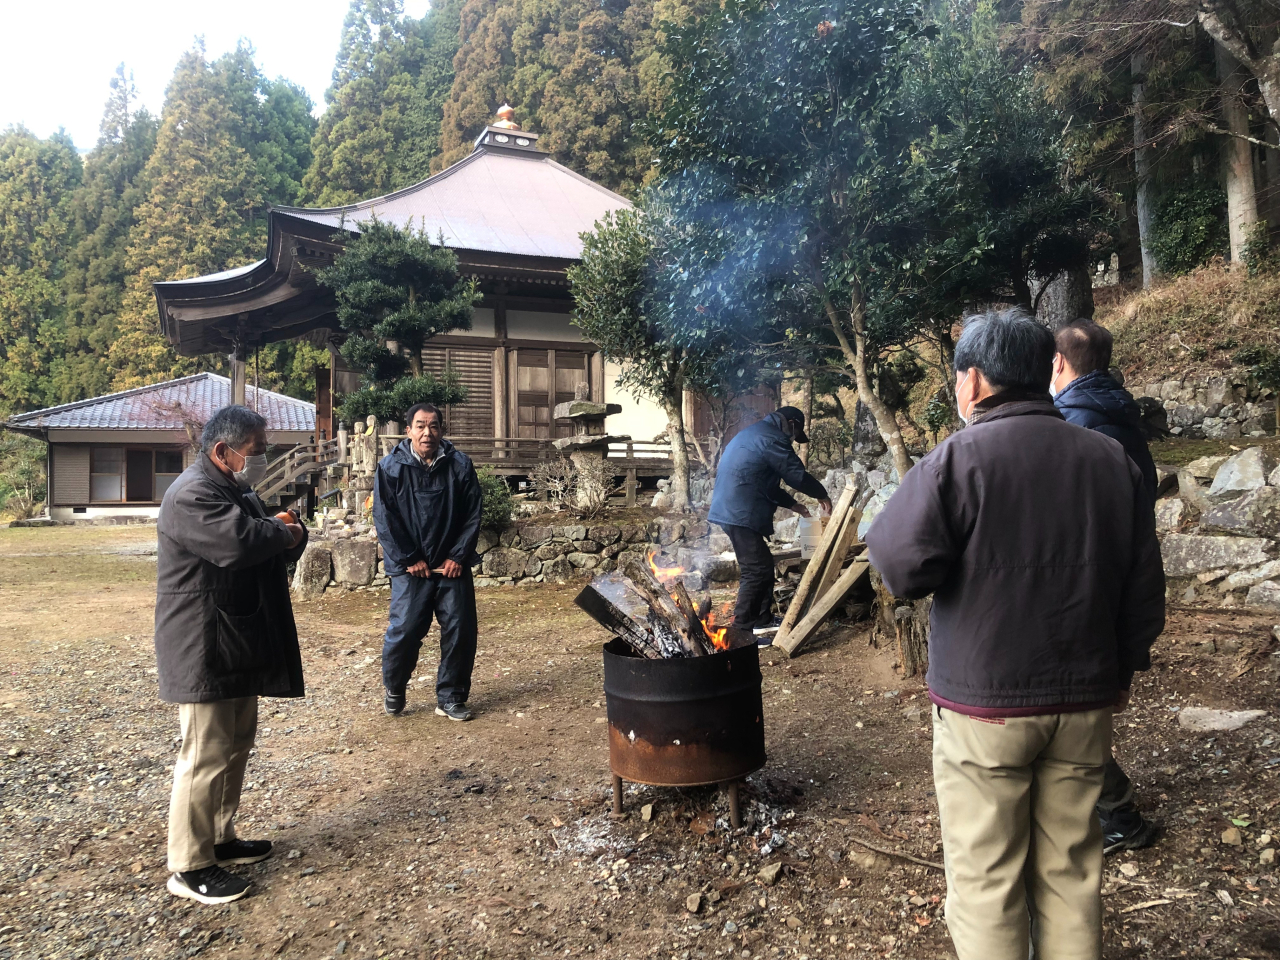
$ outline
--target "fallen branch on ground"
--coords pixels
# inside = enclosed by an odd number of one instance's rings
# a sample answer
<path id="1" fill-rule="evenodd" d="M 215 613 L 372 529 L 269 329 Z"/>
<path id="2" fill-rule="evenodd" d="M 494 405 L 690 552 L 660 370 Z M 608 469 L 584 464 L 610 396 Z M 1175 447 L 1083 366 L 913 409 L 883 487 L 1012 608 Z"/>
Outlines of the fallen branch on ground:
<path id="1" fill-rule="evenodd" d="M 921 859 L 909 854 L 878 846 L 854 836 L 848 838 L 858 844 L 877 853 L 888 856 L 903 859 L 924 866 L 938 870 L 944 870 L 943 864 Z"/>

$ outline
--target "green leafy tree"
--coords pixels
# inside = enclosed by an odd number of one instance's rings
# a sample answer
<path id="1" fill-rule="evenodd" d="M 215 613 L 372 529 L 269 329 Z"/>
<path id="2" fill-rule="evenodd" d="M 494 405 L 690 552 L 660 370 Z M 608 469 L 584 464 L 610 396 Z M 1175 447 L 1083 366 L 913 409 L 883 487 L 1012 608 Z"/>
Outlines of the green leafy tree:
<path id="1" fill-rule="evenodd" d="M 1162 197 L 1157 207 L 1152 234 L 1152 248 L 1162 272 L 1172 275 L 1187 273 L 1204 264 L 1214 257 L 1227 255 L 1229 247 L 1228 229 L 1225 215 L 1226 199 L 1224 191 L 1215 184 L 1201 184 L 1170 191 Z"/>
<path id="2" fill-rule="evenodd" d="M 452 61 L 457 49 L 459 14 L 463 0 L 441 0 L 421 22 L 404 16 L 402 0 L 353 0 L 344 24 L 331 86 L 324 96 L 328 105 L 312 142 L 314 158 L 303 181 L 302 199 L 331 207 L 386 193 L 428 177 L 431 161 L 439 151 L 442 107 L 454 80 Z"/>
<path id="3" fill-rule="evenodd" d="M 111 81 L 111 91 L 102 118 L 98 143 L 85 159 L 84 183 L 75 193 L 72 204 L 77 242 L 68 255 L 65 285 L 67 307 L 62 352 L 51 361 L 47 400 L 52 403 L 66 403 L 109 391 L 112 369 L 102 361 L 115 337 L 127 280 L 126 251 L 128 234 L 135 224 L 135 210 L 148 193 L 143 171 L 154 147 L 158 122 L 138 104 L 132 78 L 121 63 Z"/>
<path id="4" fill-rule="evenodd" d="M 341 348 L 342 355 L 360 375 L 361 387 L 341 401 L 340 418 L 349 424 L 372 414 L 381 422 L 398 421 L 407 407 L 420 402 L 442 404 L 463 402 L 465 393 L 452 373 L 439 380 L 422 370 L 422 350 L 427 340 L 450 331 L 470 328 L 473 307 L 481 296 L 474 280 L 461 277 L 455 253 L 412 229 L 374 220 L 360 225 L 360 234 L 350 239 L 332 266 L 317 272 L 317 281 L 334 292 L 339 323 L 348 336 Z"/>
<path id="5" fill-rule="evenodd" d="M 477 473 L 482 495 L 481 526 L 485 528 L 499 530 L 509 525 L 514 508 L 514 499 L 510 488 L 505 479 L 497 474 L 489 467 L 481 467 Z"/>
<path id="6" fill-rule="evenodd" d="M 47 398 L 50 361 L 59 353 L 64 339 L 62 326 L 65 309 L 64 277 L 68 252 L 75 242 L 73 198 L 82 177 L 82 162 L 69 137 L 62 131 L 43 141 L 22 127 L 10 128 L 0 135 L 0 413 L 39 407 Z"/>
<path id="7" fill-rule="evenodd" d="M 5 430 L 0 430 L 0 510 L 14 519 L 25 519 L 38 515 L 46 496 L 45 444 L 38 440 Z"/>

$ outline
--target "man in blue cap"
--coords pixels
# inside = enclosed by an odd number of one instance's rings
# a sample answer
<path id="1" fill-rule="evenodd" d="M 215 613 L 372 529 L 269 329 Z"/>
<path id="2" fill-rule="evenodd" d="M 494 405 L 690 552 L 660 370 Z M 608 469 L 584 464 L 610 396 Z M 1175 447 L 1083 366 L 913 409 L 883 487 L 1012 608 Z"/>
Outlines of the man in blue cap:
<path id="1" fill-rule="evenodd" d="M 778 484 L 783 481 L 797 491 L 819 501 L 825 513 L 831 513 L 831 502 L 824 486 L 807 472 L 792 443 L 808 443 L 802 411 L 786 405 L 738 433 L 728 444 L 719 463 L 708 519 L 722 527 L 733 546 L 741 572 L 733 622 L 739 627 L 752 629 L 762 646 L 770 644 L 779 624 L 772 614 L 772 590 L 774 582 L 774 562 L 766 540 L 773 532 L 773 516 L 778 507 L 788 508 L 807 518 L 809 511 Z"/>

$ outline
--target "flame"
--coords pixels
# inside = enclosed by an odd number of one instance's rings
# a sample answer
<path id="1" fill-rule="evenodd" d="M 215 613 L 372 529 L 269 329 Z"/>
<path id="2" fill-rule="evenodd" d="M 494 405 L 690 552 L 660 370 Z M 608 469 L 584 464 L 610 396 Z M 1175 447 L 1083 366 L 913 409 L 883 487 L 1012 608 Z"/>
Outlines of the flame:
<path id="1" fill-rule="evenodd" d="M 732 604 L 726 603 L 717 608 L 710 611 L 702 621 L 703 628 L 714 647 L 718 650 L 723 651 L 729 649 L 728 630 L 727 622 L 731 619 L 733 610 Z M 722 622 L 726 623 L 725 627 L 718 625 Z"/>
<path id="2" fill-rule="evenodd" d="M 655 577 L 660 583 L 664 583 L 684 573 L 684 568 L 680 566 L 664 567 L 658 566 L 654 559 L 658 554 L 658 550 L 648 552 L 647 561 Z"/>
<path id="3" fill-rule="evenodd" d="M 701 619 L 701 625 L 708 638 L 716 650 L 723 651 L 729 649 L 728 624 L 732 616 L 732 604 L 727 603 L 715 610 L 710 611 L 706 617 Z M 663 567 L 656 564 L 655 557 L 659 555 L 657 550 L 651 550 L 646 557 L 647 562 L 656 579 L 663 585 L 686 572 L 682 566 Z M 676 600 L 674 592 L 671 599 Z"/>

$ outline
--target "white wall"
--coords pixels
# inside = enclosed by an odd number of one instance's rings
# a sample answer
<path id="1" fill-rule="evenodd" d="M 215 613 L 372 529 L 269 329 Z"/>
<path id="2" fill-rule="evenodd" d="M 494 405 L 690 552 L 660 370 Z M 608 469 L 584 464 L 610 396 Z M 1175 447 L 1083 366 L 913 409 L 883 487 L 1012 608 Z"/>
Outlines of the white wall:
<path id="1" fill-rule="evenodd" d="M 654 401 L 646 397 L 638 398 L 615 385 L 622 368 L 617 364 L 605 362 L 605 402 L 617 403 L 623 408 L 621 413 L 610 416 L 606 421 L 606 428 L 611 435 L 629 435 L 634 441 L 649 441 L 660 436 L 665 439 L 667 424 L 667 416 Z"/>
<path id="2" fill-rule="evenodd" d="M 50 511 L 51 518 L 56 521 L 84 520 L 89 519 L 111 517 L 134 517 L 157 518 L 160 510 L 160 505 L 148 506 L 122 504 L 118 506 L 93 506 L 85 508 L 83 512 L 77 512 L 71 507 L 52 507 Z"/>
<path id="3" fill-rule="evenodd" d="M 451 331 L 444 336 L 495 337 L 495 318 L 493 309 L 477 307 L 473 309 L 471 330 L 463 330 Z"/>
<path id="4" fill-rule="evenodd" d="M 541 340 L 581 342 L 586 339 L 579 328 L 572 325 L 570 318 L 567 314 L 550 313 L 518 310 L 507 310 L 507 335 L 511 339 Z"/>

